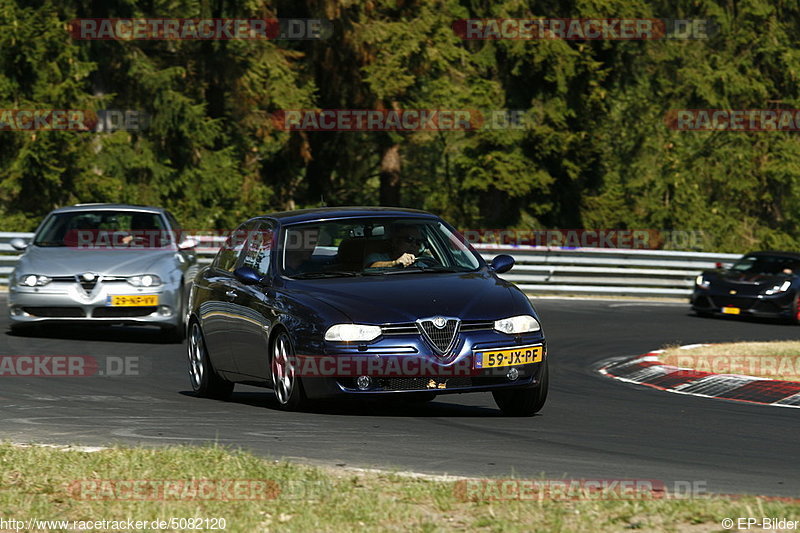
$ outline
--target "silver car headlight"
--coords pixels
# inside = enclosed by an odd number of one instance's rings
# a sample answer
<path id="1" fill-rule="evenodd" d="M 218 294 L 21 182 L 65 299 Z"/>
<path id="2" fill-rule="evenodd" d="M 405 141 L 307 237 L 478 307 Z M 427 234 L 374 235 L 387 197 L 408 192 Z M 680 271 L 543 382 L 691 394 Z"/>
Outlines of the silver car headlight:
<path id="1" fill-rule="evenodd" d="M 381 335 L 381 330 L 380 326 L 356 324 L 337 324 L 329 327 L 325 334 L 325 340 L 330 341 L 350 342 L 359 341 L 371 341 Z"/>
<path id="2" fill-rule="evenodd" d="M 503 333 L 510 334 L 517 334 L 538 331 L 541 329 L 540 323 L 532 316 L 528 315 L 521 315 L 495 321 L 494 324 L 494 329 Z"/>
<path id="3" fill-rule="evenodd" d="M 29 287 L 33 287 L 42 286 L 46 285 L 52 281 L 49 277 L 43 275 L 29 274 L 24 274 L 18 277 L 18 284 L 24 286 Z"/>
<path id="4" fill-rule="evenodd" d="M 128 277 L 127 280 L 128 283 L 136 287 L 155 287 L 161 285 L 162 281 L 157 275 L 151 274 L 143 274 L 145 275 L 140 275 Z"/>

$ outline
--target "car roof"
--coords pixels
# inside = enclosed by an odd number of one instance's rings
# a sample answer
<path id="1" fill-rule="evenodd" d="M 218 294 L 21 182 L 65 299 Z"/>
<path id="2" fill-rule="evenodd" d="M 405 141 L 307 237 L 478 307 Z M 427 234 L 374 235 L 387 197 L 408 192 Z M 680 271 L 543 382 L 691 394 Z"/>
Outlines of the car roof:
<path id="1" fill-rule="evenodd" d="M 782 251 L 759 251 L 745 254 L 745 256 L 776 256 L 783 257 L 800 260 L 800 253 L 796 252 Z"/>
<path id="2" fill-rule="evenodd" d="M 361 207 L 330 207 L 277 212 L 265 214 L 257 218 L 269 218 L 279 220 L 283 225 L 312 221 L 345 218 L 376 217 L 375 216 L 385 217 L 398 216 L 418 218 L 428 218 L 439 219 L 436 215 L 421 210 L 391 207 L 371 207 L 367 206 Z"/>
<path id="3" fill-rule="evenodd" d="M 138 205 L 111 203 L 86 203 L 63 207 L 53 210 L 54 213 L 72 212 L 79 211 L 95 211 L 100 210 L 123 211 L 133 211 L 157 213 L 164 213 L 166 210 L 160 207 Z"/>

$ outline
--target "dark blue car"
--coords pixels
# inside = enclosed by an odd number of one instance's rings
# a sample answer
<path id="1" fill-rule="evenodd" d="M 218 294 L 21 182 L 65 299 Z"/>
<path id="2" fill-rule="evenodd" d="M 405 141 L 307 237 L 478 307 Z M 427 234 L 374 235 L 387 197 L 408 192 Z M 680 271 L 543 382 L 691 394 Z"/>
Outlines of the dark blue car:
<path id="1" fill-rule="evenodd" d="M 538 317 L 528 298 L 516 287 L 497 276 L 513 267 L 513 258 L 500 254 L 489 264 L 449 225 L 431 213 L 407 209 L 358 207 L 313 209 L 271 214 L 247 220 L 230 237 L 210 265 L 199 272 L 194 281 L 189 298 L 188 341 L 189 371 L 193 388 L 200 397 L 227 398 L 237 383 L 272 387 L 282 409 L 299 409 L 310 398 L 397 396 L 424 402 L 440 394 L 491 391 L 499 407 L 507 415 L 529 416 L 542 409 L 548 390 L 547 349 Z"/>

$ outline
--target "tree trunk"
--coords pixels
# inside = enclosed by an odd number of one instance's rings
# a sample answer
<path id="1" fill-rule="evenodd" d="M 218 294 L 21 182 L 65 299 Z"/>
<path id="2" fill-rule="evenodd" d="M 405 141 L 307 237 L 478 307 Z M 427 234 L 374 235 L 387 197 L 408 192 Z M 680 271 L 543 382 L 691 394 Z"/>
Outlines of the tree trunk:
<path id="1" fill-rule="evenodd" d="M 397 143 L 389 147 L 383 154 L 380 167 L 380 205 L 385 206 L 400 206 L 400 181 L 401 175 L 400 170 L 401 168 L 400 147 Z"/>

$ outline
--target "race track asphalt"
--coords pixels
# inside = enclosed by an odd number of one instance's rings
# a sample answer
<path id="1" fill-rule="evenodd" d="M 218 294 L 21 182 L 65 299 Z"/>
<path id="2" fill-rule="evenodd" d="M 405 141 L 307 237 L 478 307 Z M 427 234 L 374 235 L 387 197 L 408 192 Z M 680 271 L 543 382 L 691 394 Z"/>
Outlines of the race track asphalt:
<path id="1" fill-rule="evenodd" d="M 793 339 L 800 336 L 800 326 L 731 319 L 709 319 L 692 316 L 686 303 L 551 299 L 534 300 L 548 338 L 551 375 L 550 397 L 540 414 L 531 418 L 503 418 L 488 393 L 441 396 L 428 405 L 414 406 L 350 403 L 321 406 L 310 412 L 292 413 L 278 411 L 271 391 L 238 385 L 230 402 L 194 398 L 190 392 L 183 345 L 166 343 L 156 332 L 141 328 L 56 328 L 25 337 L 7 334 L 7 318 L 0 319 L 0 355 L 89 355 L 113 365 L 124 358 L 137 363 L 139 375 L 76 377 L 0 377 L 0 439 L 21 442 L 97 445 L 121 443 L 149 446 L 214 443 L 243 447 L 265 457 L 301 459 L 311 463 L 471 476 L 542 476 L 558 478 L 663 480 L 669 488 L 676 482 L 688 482 L 716 493 L 746 493 L 800 497 L 800 410 L 677 395 L 607 379 L 594 370 L 600 361 L 613 357 L 640 354 L 667 344 L 748 340 Z M 0 295 L 0 305 L 5 310 L 5 295 Z"/>

